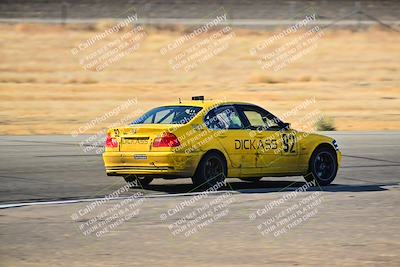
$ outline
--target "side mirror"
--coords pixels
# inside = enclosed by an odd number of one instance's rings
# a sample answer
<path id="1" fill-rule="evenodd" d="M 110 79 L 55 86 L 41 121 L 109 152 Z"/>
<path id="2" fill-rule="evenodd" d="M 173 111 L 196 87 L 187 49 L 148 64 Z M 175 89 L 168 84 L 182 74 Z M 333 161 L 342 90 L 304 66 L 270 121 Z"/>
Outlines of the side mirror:
<path id="1" fill-rule="evenodd" d="M 283 125 L 284 123 L 284 128 L 286 129 L 290 129 L 291 124 L 289 123 L 284 122 Z"/>

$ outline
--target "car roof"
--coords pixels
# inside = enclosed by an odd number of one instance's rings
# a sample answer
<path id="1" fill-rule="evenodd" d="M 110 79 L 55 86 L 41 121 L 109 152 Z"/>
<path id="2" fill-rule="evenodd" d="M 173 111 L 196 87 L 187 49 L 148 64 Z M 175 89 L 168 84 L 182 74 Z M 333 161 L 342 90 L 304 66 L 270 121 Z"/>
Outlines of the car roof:
<path id="1" fill-rule="evenodd" d="M 255 104 L 244 102 L 233 101 L 217 100 L 197 100 L 195 101 L 182 101 L 179 103 L 173 103 L 166 105 L 162 105 L 165 106 L 192 106 L 206 108 L 210 108 L 215 107 L 221 105 L 243 104 L 246 105 L 255 105 Z"/>

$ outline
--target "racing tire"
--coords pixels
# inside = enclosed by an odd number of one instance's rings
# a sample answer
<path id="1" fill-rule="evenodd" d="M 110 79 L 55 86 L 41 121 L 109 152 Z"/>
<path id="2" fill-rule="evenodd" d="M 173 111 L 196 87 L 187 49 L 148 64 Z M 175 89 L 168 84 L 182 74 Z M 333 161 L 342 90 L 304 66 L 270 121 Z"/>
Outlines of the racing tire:
<path id="1" fill-rule="evenodd" d="M 131 185 L 131 188 L 138 187 L 143 187 L 149 185 L 153 180 L 153 178 L 149 177 L 139 177 L 135 175 L 126 175 L 128 176 L 124 176 L 124 180 L 129 184 Z"/>
<path id="2" fill-rule="evenodd" d="M 259 177 L 253 177 L 251 178 L 238 178 L 241 180 L 247 182 L 258 182 L 263 178 Z"/>
<path id="3" fill-rule="evenodd" d="M 316 181 L 316 185 L 324 186 L 328 185 L 335 179 L 338 169 L 338 165 L 336 152 L 331 149 L 327 148 L 320 148 L 315 150 L 312 155 L 309 162 L 309 168 L 307 174 L 303 176 L 307 182 Z"/>
<path id="4" fill-rule="evenodd" d="M 203 189 L 207 189 L 213 187 L 222 182 L 223 183 L 225 182 L 225 178 L 227 174 L 227 167 L 225 159 L 219 154 L 214 152 L 210 152 L 205 155 L 201 160 L 198 166 L 195 174 L 192 178 L 193 184 L 198 187 Z"/>

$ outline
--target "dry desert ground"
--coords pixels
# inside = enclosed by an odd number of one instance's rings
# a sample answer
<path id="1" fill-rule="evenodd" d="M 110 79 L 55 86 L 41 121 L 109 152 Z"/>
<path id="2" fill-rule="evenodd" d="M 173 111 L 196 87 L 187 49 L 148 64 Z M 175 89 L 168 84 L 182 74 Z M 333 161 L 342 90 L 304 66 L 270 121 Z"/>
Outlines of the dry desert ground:
<path id="1" fill-rule="evenodd" d="M 187 48 L 180 47 L 170 55 L 163 55 L 160 51 L 190 31 L 176 27 L 158 28 L 143 26 L 141 39 L 138 39 L 136 49 L 120 58 L 101 71 L 85 68 L 79 63 L 93 52 L 82 51 L 75 55 L 71 51 L 79 45 L 113 26 L 111 22 L 103 22 L 96 25 L 48 25 L 18 24 L 14 25 L 0 24 L 0 124 L 0 135 L 68 134 L 111 111 L 129 99 L 137 101 L 135 105 L 119 109 L 117 113 L 103 120 L 99 118 L 92 126 L 78 132 L 94 133 L 119 121 L 128 121 L 149 108 L 168 103 L 177 103 L 178 98 L 188 99 L 193 95 L 204 95 L 208 98 L 246 101 L 259 104 L 278 116 L 282 116 L 311 99 L 313 103 L 284 118 L 296 127 L 314 130 L 313 124 L 304 122 L 308 114 L 316 114 L 333 120 L 337 130 L 351 131 L 364 130 L 400 130 L 400 33 L 385 29 L 373 28 L 358 31 L 331 29 L 321 29 L 322 35 L 313 45 L 312 49 L 280 70 L 262 69 L 259 64 L 260 56 L 252 55 L 249 51 L 268 38 L 280 33 L 282 29 L 271 31 L 235 29 L 230 28 L 230 37 L 220 43 L 221 51 L 197 65 L 193 70 L 173 69 L 169 62 Z M 95 51 L 119 38 L 131 29 L 123 29 L 97 42 Z M 211 36 L 212 32 L 190 41 L 192 47 Z M 296 36 L 288 36 L 276 42 L 277 47 L 291 41 Z M 274 50 L 275 46 L 266 49 Z"/>

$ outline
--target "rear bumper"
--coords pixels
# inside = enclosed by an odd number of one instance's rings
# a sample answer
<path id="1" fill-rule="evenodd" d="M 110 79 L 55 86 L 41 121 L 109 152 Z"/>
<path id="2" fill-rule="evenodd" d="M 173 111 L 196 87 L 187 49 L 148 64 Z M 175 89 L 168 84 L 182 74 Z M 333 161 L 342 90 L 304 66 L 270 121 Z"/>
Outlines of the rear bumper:
<path id="1" fill-rule="evenodd" d="M 158 177 L 189 177 L 193 176 L 200 158 L 200 154 L 192 154 L 169 152 L 142 152 L 144 153 L 136 152 L 103 152 L 103 159 L 107 175 L 112 176 L 122 176 L 131 174 Z"/>

